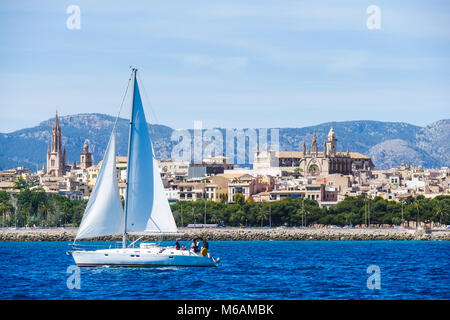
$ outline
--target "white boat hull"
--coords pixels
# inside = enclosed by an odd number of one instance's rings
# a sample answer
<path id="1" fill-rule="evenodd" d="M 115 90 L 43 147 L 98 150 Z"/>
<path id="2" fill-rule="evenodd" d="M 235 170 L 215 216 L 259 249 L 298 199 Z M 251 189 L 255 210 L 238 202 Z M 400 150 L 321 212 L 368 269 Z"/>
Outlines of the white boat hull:
<path id="1" fill-rule="evenodd" d="M 202 256 L 191 251 L 183 250 L 177 250 L 174 248 L 153 247 L 155 248 L 136 248 L 114 249 L 106 249 L 91 251 L 86 251 L 82 250 L 72 251 L 72 255 L 78 267 L 105 266 L 140 267 L 184 266 L 207 267 L 214 267 L 218 265 L 214 259 L 207 256 Z"/>

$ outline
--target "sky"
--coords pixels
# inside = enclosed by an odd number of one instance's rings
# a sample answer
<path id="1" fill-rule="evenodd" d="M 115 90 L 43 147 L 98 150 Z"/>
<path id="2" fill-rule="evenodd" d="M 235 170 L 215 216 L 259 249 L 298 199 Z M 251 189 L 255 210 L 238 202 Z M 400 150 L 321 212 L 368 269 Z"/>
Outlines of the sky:
<path id="1" fill-rule="evenodd" d="M 173 128 L 192 128 L 195 120 L 201 120 L 204 128 L 223 127 L 227 128 L 302 127 L 333 121 L 364 120 L 403 122 L 424 126 L 438 120 L 450 118 L 450 2 L 433 0 L 407 1 L 358 0 L 350 1 L 316 0 L 227 0 L 105 1 L 16 1 L 0 2 L 0 132 L 5 133 L 35 125 L 54 116 L 56 109 L 61 116 L 82 113 L 101 113 L 116 115 L 126 87 L 131 66 L 138 67 L 144 89 L 142 95 L 149 122 L 167 125 Z M 379 8 L 379 29 L 368 29 L 367 20 L 374 16 L 366 10 L 373 4 Z M 73 25 L 73 12 L 66 9 L 75 4 L 80 10 L 79 29 L 68 28 Z M 126 107 L 121 116 L 127 118 L 129 113 Z"/>

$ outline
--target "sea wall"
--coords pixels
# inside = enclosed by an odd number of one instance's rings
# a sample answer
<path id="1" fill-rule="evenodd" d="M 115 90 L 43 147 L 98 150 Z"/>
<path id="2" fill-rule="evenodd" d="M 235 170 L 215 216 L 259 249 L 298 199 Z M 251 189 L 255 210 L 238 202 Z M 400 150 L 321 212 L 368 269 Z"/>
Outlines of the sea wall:
<path id="1" fill-rule="evenodd" d="M 256 228 L 203 228 L 199 229 L 181 228 L 178 231 L 185 234 L 177 238 L 181 240 L 191 240 L 196 237 L 202 236 L 210 240 L 239 240 L 243 241 L 254 240 L 446 240 L 450 240 L 450 230 L 419 231 L 402 229 L 337 229 L 325 228 L 319 229 L 305 228 L 301 229 L 293 228 L 274 228 L 270 229 Z M 77 228 L 56 228 L 52 229 L 0 229 L 0 241 L 73 241 L 77 232 Z M 103 237 L 89 240 L 121 240 L 121 236 Z M 161 240 L 161 238 L 150 237 L 146 236 L 141 240 Z M 172 240 L 173 238 L 163 238 L 163 240 Z"/>

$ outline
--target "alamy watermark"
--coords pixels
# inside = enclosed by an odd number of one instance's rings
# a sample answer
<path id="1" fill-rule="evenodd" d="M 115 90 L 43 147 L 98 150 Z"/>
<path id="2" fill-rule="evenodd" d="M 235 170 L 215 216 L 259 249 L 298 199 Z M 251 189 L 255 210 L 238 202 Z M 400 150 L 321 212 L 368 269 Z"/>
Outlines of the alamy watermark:
<path id="1" fill-rule="evenodd" d="M 71 265 L 67 268 L 66 273 L 70 274 L 66 281 L 67 288 L 72 290 L 73 289 L 81 289 L 81 272 L 79 267 L 75 265 Z"/>
<path id="2" fill-rule="evenodd" d="M 179 129 L 172 132 L 171 140 L 176 142 L 171 153 L 171 158 L 175 161 L 200 163 L 205 158 L 217 156 L 224 156 L 228 158 L 231 163 L 242 164 L 252 164 L 254 161 L 254 156 L 257 151 L 279 151 L 280 147 L 279 138 L 279 129 L 269 129 L 265 128 L 257 129 L 203 129 L 203 124 L 201 120 L 194 121 L 194 130 L 184 129 Z"/>
<path id="3" fill-rule="evenodd" d="M 379 6 L 375 5 L 371 5 L 367 7 L 366 12 L 369 16 L 366 21 L 366 25 L 369 30 L 377 30 L 381 29 L 381 10 Z"/>
<path id="4" fill-rule="evenodd" d="M 79 6 L 77 5 L 71 5 L 67 7 L 66 12 L 66 13 L 71 15 L 66 19 L 66 27 L 70 30 L 81 29 L 81 10 Z"/>
<path id="5" fill-rule="evenodd" d="M 379 266 L 375 265 L 371 265 L 367 268 L 366 272 L 371 275 L 368 277 L 367 282 L 367 288 L 371 290 L 376 289 L 381 289 L 381 271 Z"/>
<path id="6" fill-rule="evenodd" d="M 66 13 L 71 15 L 66 19 L 66 27 L 70 30 L 77 30 L 81 29 L 81 10 L 79 6 L 74 4 L 67 6 Z M 366 10 L 366 14 L 369 15 L 366 21 L 366 25 L 369 30 L 381 30 L 381 10 L 379 6 L 375 5 L 369 5 Z"/>

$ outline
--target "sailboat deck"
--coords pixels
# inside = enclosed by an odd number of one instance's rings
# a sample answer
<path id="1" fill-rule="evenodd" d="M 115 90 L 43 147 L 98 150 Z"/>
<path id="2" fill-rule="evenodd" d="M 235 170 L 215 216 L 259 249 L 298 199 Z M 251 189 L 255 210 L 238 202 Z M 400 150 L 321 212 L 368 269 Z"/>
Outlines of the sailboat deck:
<path id="1" fill-rule="evenodd" d="M 72 254 L 78 266 L 97 266 L 101 265 L 120 266 L 152 267 L 159 266 L 198 266 L 202 267 L 217 266 L 216 262 L 208 256 L 203 256 L 190 250 L 176 250 L 175 247 L 161 247 L 155 246 L 151 248 L 130 248 L 104 249 L 92 251 L 74 251 Z"/>
<path id="2" fill-rule="evenodd" d="M 117 253 L 135 255 L 140 255 L 149 254 L 156 255 L 154 254 L 163 255 L 167 255 L 190 256 L 200 256 L 200 255 L 190 250 L 176 250 L 175 247 L 155 247 L 153 248 L 126 248 L 108 249 L 104 249 L 96 250 L 96 252 L 101 253 L 108 254 L 112 252 Z"/>

